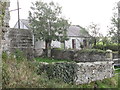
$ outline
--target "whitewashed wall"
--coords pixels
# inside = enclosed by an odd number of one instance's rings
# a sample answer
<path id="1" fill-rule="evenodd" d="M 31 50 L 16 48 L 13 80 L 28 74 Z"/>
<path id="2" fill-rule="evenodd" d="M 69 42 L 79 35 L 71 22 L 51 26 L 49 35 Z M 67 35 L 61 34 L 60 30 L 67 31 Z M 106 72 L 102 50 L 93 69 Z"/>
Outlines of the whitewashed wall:
<path id="1" fill-rule="evenodd" d="M 61 48 L 61 43 L 58 41 L 52 41 L 51 46 L 54 48 Z"/>
<path id="2" fill-rule="evenodd" d="M 76 45 L 76 49 L 82 49 L 80 47 L 80 43 L 84 44 L 83 43 L 83 38 L 71 37 L 70 38 L 68 41 L 65 41 L 65 45 L 66 49 L 72 49 L 72 39 L 75 39 Z M 45 42 L 43 41 L 37 41 L 35 44 L 35 49 L 45 48 Z M 52 41 L 51 46 L 54 48 L 61 48 L 62 47 L 62 43 L 58 41 Z"/>
<path id="3" fill-rule="evenodd" d="M 42 49 L 43 48 L 44 50 L 45 46 L 45 42 L 43 41 L 38 41 L 36 42 L 35 43 L 35 49 Z"/>
<path id="4" fill-rule="evenodd" d="M 65 43 L 66 49 L 67 49 L 71 48 L 72 50 L 72 39 L 75 39 L 76 45 L 76 49 L 82 49 L 80 47 L 80 43 L 83 43 L 83 38 L 73 37 L 69 37 L 71 38 L 67 41 L 65 41 Z"/>

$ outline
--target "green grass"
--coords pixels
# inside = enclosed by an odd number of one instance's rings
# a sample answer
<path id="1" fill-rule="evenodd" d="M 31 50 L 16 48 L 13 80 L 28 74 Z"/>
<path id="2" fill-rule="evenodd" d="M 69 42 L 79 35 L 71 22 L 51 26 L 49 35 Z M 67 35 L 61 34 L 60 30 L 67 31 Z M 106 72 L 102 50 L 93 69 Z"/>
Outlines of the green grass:
<path id="1" fill-rule="evenodd" d="M 65 60 L 60 60 L 49 58 L 35 58 L 36 61 L 41 62 L 51 63 L 58 62 L 71 62 L 73 61 Z"/>
<path id="2" fill-rule="evenodd" d="M 120 73 L 120 69 L 118 69 L 114 71 L 116 72 L 114 73 Z"/>

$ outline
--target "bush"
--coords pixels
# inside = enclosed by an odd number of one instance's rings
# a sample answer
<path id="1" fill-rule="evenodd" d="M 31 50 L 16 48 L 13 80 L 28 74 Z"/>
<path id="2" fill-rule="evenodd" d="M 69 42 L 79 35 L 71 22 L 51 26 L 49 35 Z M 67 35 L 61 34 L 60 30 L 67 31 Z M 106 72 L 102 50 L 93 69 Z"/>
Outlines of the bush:
<path id="1" fill-rule="evenodd" d="M 75 63 L 69 63 L 65 62 L 67 63 L 60 63 L 48 64 L 44 66 L 44 72 L 45 70 L 49 79 L 58 79 L 63 81 L 67 83 L 73 83 L 74 81 L 74 79 L 76 76 L 75 77 L 76 73 L 75 73 L 77 69 L 76 66 L 77 68 L 77 64 Z"/>
<path id="2" fill-rule="evenodd" d="M 78 51 L 80 52 L 78 53 L 89 53 L 93 54 L 102 53 L 106 53 L 106 51 L 98 49 L 83 49 Z"/>
<path id="3" fill-rule="evenodd" d="M 35 72 L 35 68 L 36 64 L 33 62 L 29 61 L 28 62 L 26 58 L 23 59 L 23 57 L 19 56 L 19 58 L 15 58 L 14 55 L 9 55 L 8 57 L 6 53 L 3 53 L 2 56 L 3 60 L 2 64 L 3 62 L 2 71 L 2 87 L 5 88 L 14 88 L 25 87 L 23 88 L 35 87 L 39 86 L 38 79 L 39 81 L 39 77 Z M 19 59 L 19 63 L 18 61 Z M 20 60 L 21 59 L 23 60 Z"/>
<path id="4" fill-rule="evenodd" d="M 109 49 L 113 51 L 118 51 L 118 47 L 120 47 L 120 43 L 119 45 L 115 43 L 113 44 L 106 44 L 104 45 L 98 44 L 95 46 L 92 47 L 96 49 L 107 50 Z"/>

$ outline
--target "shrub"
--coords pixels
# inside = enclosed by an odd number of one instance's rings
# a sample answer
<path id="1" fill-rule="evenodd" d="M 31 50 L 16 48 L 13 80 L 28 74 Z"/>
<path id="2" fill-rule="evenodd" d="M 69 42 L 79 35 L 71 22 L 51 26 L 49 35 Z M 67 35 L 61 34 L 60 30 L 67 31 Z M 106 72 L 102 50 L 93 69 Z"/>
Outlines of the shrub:
<path id="1" fill-rule="evenodd" d="M 24 53 L 18 49 L 16 49 L 15 53 L 13 53 L 14 56 L 15 54 L 16 60 L 20 61 L 21 60 L 27 59 L 27 57 L 25 57 Z"/>
<path id="2" fill-rule="evenodd" d="M 67 63 L 60 63 L 48 64 L 44 66 L 44 71 L 46 71 L 46 73 L 49 79 L 58 79 L 63 81 L 67 83 L 73 83 L 74 81 L 74 79 L 76 76 L 75 77 L 76 73 L 75 73 L 77 69 L 76 66 L 77 68 L 77 64 L 75 63 L 69 63 L 65 62 Z"/>
<path id="3" fill-rule="evenodd" d="M 23 58 L 25 59 L 20 60 L 21 57 L 17 58 L 14 58 L 14 55 L 11 55 L 7 56 L 7 54 L 3 53 L 3 57 L 1 57 L 5 59 L 3 60 L 2 64 L 3 62 L 2 71 L 2 87 L 5 88 L 14 88 L 25 87 L 23 88 L 35 87 L 39 86 L 39 77 L 35 72 L 35 68 L 36 64 L 34 62 L 28 61 L 26 60 L 28 59 Z M 18 61 L 19 59 L 19 63 Z"/>
<path id="4" fill-rule="evenodd" d="M 106 44 L 104 45 L 98 44 L 95 46 L 93 46 L 93 48 L 98 49 L 105 50 L 109 49 L 113 51 L 118 51 L 118 47 L 120 47 L 120 43 L 119 45 L 115 43 L 113 44 Z"/>
<path id="5" fill-rule="evenodd" d="M 78 51 L 80 52 L 78 53 L 90 53 L 94 54 L 99 53 L 106 53 L 106 51 L 98 49 L 83 49 Z"/>

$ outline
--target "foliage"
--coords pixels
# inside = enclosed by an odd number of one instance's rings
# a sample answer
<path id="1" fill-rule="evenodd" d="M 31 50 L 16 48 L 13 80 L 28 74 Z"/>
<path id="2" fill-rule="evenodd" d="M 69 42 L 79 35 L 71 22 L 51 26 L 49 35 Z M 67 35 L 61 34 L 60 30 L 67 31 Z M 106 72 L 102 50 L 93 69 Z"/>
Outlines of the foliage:
<path id="1" fill-rule="evenodd" d="M 19 60 L 24 60 L 26 58 L 22 50 L 21 52 L 19 49 L 16 49 L 15 53 L 13 53 L 15 56 L 16 60 L 21 61 Z"/>
<path id="2" fill-rule="evenodd" d="M 7 60 L 8 58 L 8 56 L 6 52 L 2 52 L 2 58 L 3 60 Z"/>
<path id="3" fill-rule="evenodd" d="M 94 54 L 99 53 L 106 53 L 106 51 L 98 49 L 83 49 L 78 51 L 80 52 L 78 53 L 90 53 Z"/>
<path id="4" fill-rule="evenodd" d="M 114 7 L 113 11 L 113 15 L 111 19 L 111 26 L 109 27 L 108 36 L 111 37 L 111 42 L 113 43 L 117 43 L 118 41 L 118 37 L 119 37 L 118 33 L 119 29 L 118 28 L 119 21 L 118 16 L 118 7 Z"/>
<path id="5" fill-rule="evenodd" d="M 76 63 L 72 63 L 64 62 L 65 63 L 60 63 L 48 64 L 44 66 L 46 67 L 44 67 L 46 72 L 49 79 L 52 79 L 57 78 L 62 80 L 67 83 L 74 83 L 74 79 L 76 76 L 75 77 L 75 72 L 77 69 L 77 64 Z"/>
<path id="6" fill-rule="evenodd" d="M 3 53 L 3 57 L 4 59 L 3 60 L 2 73 L 3 71 L 2 76 L 2 81 L 3 79 L 2 83 L 3 83 L 2 85 L 4 89 L 5 87 L 8 88 L 8 87 L 10 88 L 14 88 L 19 87 L 17 88 L 24 87 L 28 88 L 33 87 L 37 87 L 38 85 L 38 81 L 39 77 L 37 75 L 34 71 L 35 71 L 35 68 L 33 67 L 34 63 L 26 60 L 27 59 L 22 60 L 18 62 L 19 61 L 15 59 L 13 55 L 9 55 L 9 56 L 8 58 L 4 58 L 4 56 L 5 56 Z"/>
<path id="7" fill-rule="evenodd" d="M 106 45 L 98 44 L 95 46 L 92 47 L 96 49 L 107 50 L 109 49 L 113 51 L 118 51 L 118 46 L 120 46 L 120 43 L 119 45 L 115 43 L 112 43 L 108 44 L 104 44 Z"/>
<path id="8" fill-rule="evenodd" d="M 62 17 L 61 16 L 61 7 L 53 2 L 47 3 L 40 1 L 36 1 L 35 3 L 31 3 L 34 5 L 31 7 L 31 11 L 29 13 L 29 19 L 31 27 L 31 29 L 32 29 L 36 39 L 38 40 L 42 40 L 45 41 L 46 45 L 46 49 L 51 49 L 51 42 L 56 40 L 58 41 L 65 42 L 63 41 L 68 40 L 66 31 L 70 24 L 69 24 L 68 20 Z"/>
<path id="9" fill-rule="evenodd" d="M 104 38 L 104 36 L 100 38 L 102 39 L 98 42 L 96 43 L 99 44 L 101 43 L 103 45 L 112 43 L 111 42 L 111 41 L 109 37 L 105 36 Z"/>
<path id="10" fill-rule="evenodd" d="M 105 50 L 97 49 L 83 49 L 79 50 L 75 50 L 78 51 L 80 53 L 105 53 L 106 51 Z M 64 51 L 64 50 L 58 48 L 54 48 L 54 50 L 57 50 Z M 66 49 L 65 51 L 69 51 L 73 50 L 76 51 L 73 49 Z"/>
<path id="11" fill-rule="evenodd" d="M 92 43 L 93 43 L 95 46 L 98 40 L 99 42 L 99 36 L 101 35 L 99 31 L 100 29 L 98 26 L 98 24 L 91 23 L 93 24 L 89 25 L 88 29 L 90 34 L 92 37 L 90 41 Z"/>

